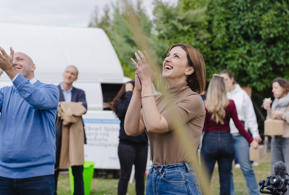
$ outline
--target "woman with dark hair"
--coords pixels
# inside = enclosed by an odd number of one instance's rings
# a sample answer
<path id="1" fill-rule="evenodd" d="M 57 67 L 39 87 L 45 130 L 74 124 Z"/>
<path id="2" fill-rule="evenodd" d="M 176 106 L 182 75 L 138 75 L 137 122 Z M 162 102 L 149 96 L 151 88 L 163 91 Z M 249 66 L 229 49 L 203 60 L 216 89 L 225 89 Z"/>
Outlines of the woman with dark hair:
<path id="1" fill-rule="evenodd" d="M 116 114 L 121 121 L 120 126 L 119 140 L 118 153 L 120 164 L 120 176 L 118 186 L 118 195 L 125 195 L 127 191 L 127 188 L 132 169 L 132 165 L 135 165 L 135 186 L 137 195 L 144 195 L 144 176 L 146 168 L 148 148 L 148 140 L 147 136 L 145 132 L 137 136 L 133 137 L 127 136 L 124 129 L 124 121 L 126 117 L 126 112 L 132 96 L 132 93 L 135 83 L 134 81 L 130 81 L 122 86 L 116 97 L 114 99 L 112 105 L 112 109 Z"/>
<path id="2" fill-rule="evenodd" d="M 236 106 L 238 116 L 239 120 L 243 123 L 246 131 L 250 130 L 254 140 L 256 140 L 259 144 L 262 140 L 259 134 L 258 126 L 256 117 L 253 105 L 251 99 L 247 93 L 240 86 L 236 81 L 232 73 L 228 70 L 224 70 L 219 73 L 223 77 L 227 87 L 227 98 L 233 100 Z M 249 157 L 249 145 L 246 140 L 239 132 L 232 120 L 230 122 L 230 131 L 233 137 L 233 142 L 235 150 L 235 163 L 238 162 L 239 163 L 247 185 L 248 191 L 250 195 L 259 195 L 258 185 Z M 235 192 L 232 171 L 231 174 L 231 195 L 235 195 Z"/>
<path id="3" fill-rule="evenodd" d="M 272 89 L 273 95 L 275 99 L 274 100 L 271 109 L 271 103 L 267 102 L 265 102 L 263 107 L 267 110 L 267 118 L 276 119 L 284 121 L 284 131 L 282 136 L 273 136 L 271 142 L 271 172 L 272 174 L 274 170 L 273 168 L 274 164 L 278 161 L 281 161 L 285 163 L 288 168 L 289 166 L 289 111 L 289 81 L 283 78 L 277 78 L 273 80 L 272 85 Z"/>
<path id="4" fill-rule="evenodd" d="M 194 48 L 184 44 L 176 44 L 171 46 L 167 55 L 163 62 L 162 71 L 162 75 L 166 81 L 168 94 L 154 96 L 152 84 L 153 73 L 145 55 L 139 51 L 135 55 L 138 63 L 131 59 L 136 69 L 136 74 L 135 76 L 136 84 L 132 98 L 127 113 L 125 121 L 125 130 L 128 135 L 133 136 L 139 135 L 146 130 L 150 143 L 151 157 L 153 164 L 149 173 L 146 185 L 146 194 L 201 194 L 198 180 L 194 168 L 189 165 L 190 161 L 189 159 L 190 153 L 195 153 L 200 142 L 205 114 L 204 105 L 202 99 L 199 94 L 204 90 L 206 81 L 205 76 L 205 62 L 201 53 Z M 190 140 L 192 151 L 185 150 L 176 136 L 175 131 L 186 131 Z M 174 118 L 182 119 L 183 127 L 176 127 L 173 121 Z"/>
<path id="5" fill-rule="evenodd" d="M 232 119 L 237 128 L 239 133 L 250 143 L 253 148 L 258 148 L 258 143 L 247 133 L 238 117 L 235 104 L 233 100 L 229 100 L 226 96 L 227 89 L 225 83 L 224 78 L 219 75 L 214 75 L 210 83 L 207 91 L 207 95 L 205 104 L 206 110 L 206 117 L 204 125 L 204 133 L 202 144 L 201 153 L 209 174 L 210 179 L 211 178 L 216 162 L 218 162 L 219 175 L 220 179 L 220 195 L 230 195 L 230 175 L 235 151 L 233 143 L 233 139 L 231 134 L 229 125 L 230 119 Z"/>

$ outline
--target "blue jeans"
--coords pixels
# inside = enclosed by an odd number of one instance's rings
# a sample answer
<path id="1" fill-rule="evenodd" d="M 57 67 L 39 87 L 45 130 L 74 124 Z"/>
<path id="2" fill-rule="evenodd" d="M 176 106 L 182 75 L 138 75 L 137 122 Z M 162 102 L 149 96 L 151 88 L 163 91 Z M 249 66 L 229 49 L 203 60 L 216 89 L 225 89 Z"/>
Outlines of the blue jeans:
<path id="1" fill-rule="evenodd" d="M 276 137 L 272 137 L 271 144 L 271 174 L 274 174 L 274 164 L 279 161 L 281 161 L 285 163 L 287 167 L 287 173 L 289 169 L 289 138 L 284 138 L 280 136 L 274 136 Z"/>
<path id="2" fill-rule="evenodd" d="M 228 132 L 206 132 L 203 138 L 203 141 L 201 150 L 201 154 L 203 159 L 209 175 L 209 179 L 211 180 L 215 165 L 216 162 L 218 162 L 219 175 L 220 185 L 220 194 L 223 195 L 229 195 L 230 193 L 230 172 L 232 168 L 232 162 L 234 158 L 234 151 L 233 140 L 232 135 Z"/>
<path id="3" fill-rule="evenodd" d="M 146 195 L 201 195 L 201 191 L 198 179 L 195 172 L 193 168 L 192 168 L 186 163 L 176 163 L 178 164 L 164 165 L 152 165 L 147 178 L 146 187 Z"/>
<path id="4" fill-rule="evenodd" d="M 0 194 L 3 195 L 54 195 L 55 191 L 54 176 L 52 175 L 47 175 L 45 176 L 33 177 L 31 178 L 15 179 L 0 177 Z"/>
<path id="5" fill-rule="evenodd" d="M 254 171 L 250 162 L 249 157 L 249 145 L 247 141 L 244 137 L 240 135 L 241 136 L 233 136 L 235 152 L 235 157 L 240 165 L 242 172 L 246 181 L 247 187 L 250 195 L 259 195 L 259 187 L 255 176 Z M 235 191 L 234 187 L 232 169 L 231 171 L 231 195 L 235 195 Z"/>
<path id="6" fill-rule="evenodd" d="M 271 144 L 271 174 L 274 174 L 274 166 L 276 162 L 281 161 L 285 163 L 287 167 L 287 171 L 288 173 L 289 165 L 289 138 L 284 138 L 280 136 L 274 136 L 276 137 L 272 137 Z M 289 195 L 289 190 L 287 186 L 287 190 L 286 195 Z"/>

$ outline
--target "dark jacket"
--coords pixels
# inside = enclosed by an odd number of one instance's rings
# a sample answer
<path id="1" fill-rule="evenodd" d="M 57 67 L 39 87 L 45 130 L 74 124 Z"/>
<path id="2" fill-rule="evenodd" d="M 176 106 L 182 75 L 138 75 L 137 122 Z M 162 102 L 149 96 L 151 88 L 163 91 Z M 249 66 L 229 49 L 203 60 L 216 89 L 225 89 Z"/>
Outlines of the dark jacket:
<path id="1" fill-rule="evenodd" d="M 132 92 L 131 91 L 127 91 L 129 92 L 126 92 L 124 101 L 123 102 L 119 101 L 116 104 L 117 111 L 117 115 L 121 122 L 120 124 L 120 128 L 119 139 L 121 143 L 123 143 L 135 145 L 147 145 L 148 143 L 148 139 L 146 134 L 144 131 L 141 135 L 137 136 L 129 136 L 125 133 L 124 128 L 124 122 L 126 113 L 132 96 Z"/>

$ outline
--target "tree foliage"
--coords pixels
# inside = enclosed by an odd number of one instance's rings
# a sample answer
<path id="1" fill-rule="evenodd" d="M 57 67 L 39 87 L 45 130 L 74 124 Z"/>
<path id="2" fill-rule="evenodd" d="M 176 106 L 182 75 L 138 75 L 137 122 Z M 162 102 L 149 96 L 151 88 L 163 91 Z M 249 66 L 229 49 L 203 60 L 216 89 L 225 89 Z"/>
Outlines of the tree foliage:
<path id="1" fill-rule="evenodd" d="M 215 0 L 209 2 L 206 13 L 208 24 L 208 31 L 211 35 L 209 41 L 209 45 L 210 49 L 206 55 L 209 76 L 214 72 L 218 72 L 223 69 L 227 69 L 232 71 L 240 84 L 255 88 L 260 91 L 271 86 L 272 80 L 277 77 L 284 77 L 289 78 L 289 57 L 289 47 L 287 43 L 289 40 L 289 16 L 288 3 L 285 1 L 257 0 L 253 1 L 247 0 Z"/>
<path id="2" fill-rule="evenodd" d="M 130 60 L 134 55 L 134 53 L 138 50 L 136 37 L 135 38 L 128 22 L 126 18 L 126 14 L 121 8 L 118 3 L 111 5 L 112 9 L 112 17 L 109 17 L 110 12 L 109 11 L 109 6 L 106 6 L 104 11 L 105 13 L 103 17 L 99 19 L 98 17 L 97 9 L 92 17 L 90 24 L 90 27 L 98 27 L 103 29 L 107 34 L 117 54 L 123 68 L 125 76 L 129 77 L 133 79 L 135 75 L 134 74 L 135 70 L 133 65 Z M 145 34 L 150 42 L 154 42 L 155 38 L 152 34 L 152 22 L 147 15 L 143 6 L 141 0 L 138 0 L 136 4 L 133 8 L 137 14 L 139 22 L 144 30 L 145 30 Z"/>
<path id="3" fill-rule="evenodd" d="M 207 31 L 207 22 L 204 13 L 207 7 L 200 7 L 193 9 L 183 10 L 184 4 L 180 3 L 176 6 L 165 3 L 160 0 L 155 0 L 155 7 L 153 13 L 155 17 L 153 21 L 155 25 L 155 29 L 157 33 L 157 37 L 160 41 L 164 43 L 166 49 L 170 45 L 177 43 L 184 43 L 192 46 L 199 50 L 205 50 L 206 41 L 210 36 Z M 194 3 L 194 0 L 190 1 Z"/>
<path id="4" fill-rule="evenodd" d="M 183 43 L 191 45 L 200 51 L 205 58 L 207 70 L 207 77 L 209 81 L 213 73 L 217 73 L 224 69 L 231 70 L 234 74 L 236 79 L 241 85 L 251 87 L 255 90 L 261 91 L 268 90 L 271 86 L 272 80 L 277 77 L 282 77 L 289 78 L 289 38 L 289 10 L 288 1 L 282 0 L 199 0 L 179 0 L 177 5 L 166 3 L 159 0 L 154 0 L 154 19 L 150 19 L 142 6 L 141 0 L 138 0 L 135 10 L 138 14 L 139 20 L 154 51 L 158 57 L 158 62 L 161 63 L 166 53 L 167 48 L 172 44 L 177 43 Z M 105 15 L 100 19 L 96 17 L 92 18 L 91 26 L 101 27 L 106 31 L 116 51 L 124 69 L 125 75 L 132 78 L 134 70 L 130 60 L 137 48 L 137 43 L 119 6 L 113 6 L 112 11 L 114 15 L 110 18 L 109 14 L 109 9 L 105 8 Z"/>

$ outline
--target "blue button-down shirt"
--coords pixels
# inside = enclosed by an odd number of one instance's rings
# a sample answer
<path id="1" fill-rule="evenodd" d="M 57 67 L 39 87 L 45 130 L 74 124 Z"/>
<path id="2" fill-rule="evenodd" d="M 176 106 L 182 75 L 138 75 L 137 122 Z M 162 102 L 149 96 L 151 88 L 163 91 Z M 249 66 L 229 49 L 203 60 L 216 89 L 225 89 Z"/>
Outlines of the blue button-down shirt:
<path id="1" fill-rule="evenodd" d="M 61 82 L 61 86 L 60 84 L 64 97 L 65 101 L 67 102 L 71 102 L 72 92 L 73 87 L 72 87 L 67 91 L 65 90 Z"/>

